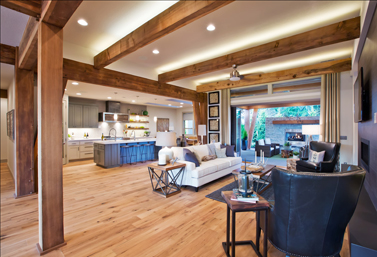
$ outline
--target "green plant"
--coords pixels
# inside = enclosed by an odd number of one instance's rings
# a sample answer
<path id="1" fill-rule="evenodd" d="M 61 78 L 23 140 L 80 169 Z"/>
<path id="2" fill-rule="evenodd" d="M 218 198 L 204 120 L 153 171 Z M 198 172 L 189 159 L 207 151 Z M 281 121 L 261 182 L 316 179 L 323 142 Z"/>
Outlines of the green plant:
<path id="1" fill-rule="evenodd" d="M 289 142 L 285 142 L 284 145 L 285 146 L 290 146 L 290 143 Z"/>
<path id="2" fill-rule="evenodd" d="M 299 152 L 295 151 L 294 150 L 293 155 L 298 156 L 299 154 Z"/>
<path id="3" fill-rule="evenodd" d="M 248 139 L 248 135 L 246 129 L 245 131 L 244 125 L 241 125 L 241 139 L 243 140 L 247 140 Z"/>
<path id="4" fill-rule="evenodd" d="M 68 134 L 68 138 L 72 137 L 70 136 L 72 135 Z"/>

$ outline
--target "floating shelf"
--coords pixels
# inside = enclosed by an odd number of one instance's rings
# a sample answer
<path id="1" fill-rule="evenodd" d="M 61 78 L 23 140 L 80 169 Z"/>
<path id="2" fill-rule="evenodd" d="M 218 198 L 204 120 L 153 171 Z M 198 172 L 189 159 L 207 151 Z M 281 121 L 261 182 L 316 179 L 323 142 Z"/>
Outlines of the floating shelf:
<path id="1" fill-rule="evenodd" d="M 130 122 L 125 122 L 128 123 L 149 123 L 149 121 L 128 121 Z"/>
<path id="2" fill-rule="evenodd" d="M 132 114 L 128 114 L 131 116 L 136 116 L 145 117 L 149 117 L 149 115 L 144 115 Z"/>
<path id="3" fill-rule="evenodd" d="M 124 130 L 149 130 L 149 128 L 127 128 Z"/>

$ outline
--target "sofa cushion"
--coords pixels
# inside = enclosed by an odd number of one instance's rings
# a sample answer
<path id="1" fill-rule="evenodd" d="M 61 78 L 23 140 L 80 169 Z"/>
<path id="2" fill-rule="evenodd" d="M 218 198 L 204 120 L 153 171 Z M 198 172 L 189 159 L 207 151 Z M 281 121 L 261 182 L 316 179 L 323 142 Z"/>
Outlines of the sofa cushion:
<path id="1" fill-rule="evenodd" d="M 258 145 L 263 146 L 265 145 L 264 139 L 260 139 L 259 141 L 258 139 Z"/>
<path id="2" fill-rule="evenodd" d="M 195 163 L 196 167 L 200 166 L 200 163 L 197 158 L 195 154 L 189 150 L 187 149 L 183 149 L 184 154 L 185 158 L 185 161 L 187 161 Z"/>
<path id="3" fill-rule="evenodd" d="M 209 162 L 213 165 L 216 165 L 217 167 L 217 171 L 219 171 L 230 167 L 230 163 L 228 159 L 227 161 L 228 158 L 218 158 Z"/>
<path id="4" fill-rule="evenodd" d="M 179 160 L 185 160 L 184 158 L 183 149 L 190 149 L 188 150 L 193 151 L 193 148 L 191 147 L 171 147 L 171 149 L 173 152 L 174 158 L 178 157 Z"/>
<path id="5" fill-rule="evenodd" d="M 213 162 L 217 160 L 217 159 L 215 160 L 206 162 L 202 162 L 202 164 L 198 167 L 192 171 L 191 172 L 191 177 L 194 178 L 199 178 L 215 172 L 219 169 L 216 168 L 218 168 L 216 164 L 215 166 Z"/>
<path id="6" fill-rule="evenodd" d="M 208 144 L 207 146 L 209 154 L 210 155 L 216 155 L 215 151 L 216 147 L 215 144 Z"/>
<path id="7" fill-rule="evenodd" d="M 230 163 L 230 166 L 232 166 L 242 163 L 242 158 L 240 157 L 229 157 L 225 159 Z"/>
<path id="8" fill-rule="evenodd" d="M 192 147 L 195 154 L 200 163 L 203 162 L 201 161 L 203 157 L 209 155 L 208 147 L 205 145 L 196 145 Z"/>
<path id="9" fill-rule="evenodd" d="M 265 141 L 266 144 L 269 145 L 271 144 L 271 139 L 270 138 L 266 138 Z"/>

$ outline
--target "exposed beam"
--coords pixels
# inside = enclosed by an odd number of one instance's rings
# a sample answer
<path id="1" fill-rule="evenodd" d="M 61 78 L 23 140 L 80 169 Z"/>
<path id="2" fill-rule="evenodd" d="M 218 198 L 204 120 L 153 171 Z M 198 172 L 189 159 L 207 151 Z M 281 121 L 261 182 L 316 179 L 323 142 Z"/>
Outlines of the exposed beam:
<path id="1" fill-rule="evenodd" d="M 157 95 L 174 98 L 191 101 L 195 101 L 204 102 L 206 95 L 203 93 L 197 93 L 196 91 L 172 85 L 168 84 L 160 83 L 156 81 L 120 72 L 107 69 L 98 70 L 92 65 L 79 62 L 67 59 L 64 59 L 63 64 L 63 77 L 67 79 L 100 85 L 128 90 Z"/>
<path id="2" fill-rule="evenodd" d="M 29 1 L 21 0 L 1 0 L 0 3 L 3 6 L 13 10 L 36 18 L 40 17 L 41 11 L 41 1 L 35 1 L 27 0 Z"/>
<path id="3" fill-rule="evenodd" d="M 232 67 L 233 64 L 241 65 L 260 61 L 308 50 L 358 38 L 360 34 L 360 17 L 351 19 L 323 27 L 282 39 L 226 55 L 192 65 L 168 72 L 160 74 L 158 78 L 160 82 L 167 82 L 174 81 L 211 72 Z"/>
<path id="4" fill-rule="evenodd" d="M 321 83 L 312 83 L 310 84 L 296 85 L 288 86 L 273 88 L 273 92 L 282 92 L 290 90 L 302 90 L 319 88 L 321 87 Z M 269 90 L 265 89 L 261 89 L 263 90 L 258 90 L 243 92 L 239 92 L 231 93 L 231 97 L 239 97 L 252 95 L 259 94 L 267 94 Z"/>
<path id="5" fill-rule="evenodd" d="M 214 1 L 180 1 L 147 22 L 117 42 L 94 57 L 94 66 L 99 69 L 104 67 L 139 49 L 172 32 L 228 4 L 235 0 L 222 1 L 216 0 Z"/>
<path id="6" fill-rule="evenodd" d="M 346 58 L 348 59 L 344 59 L 320 63 L 312 65 L 280 71 L 263 74 L 246 75 L 243 79 L 233 82 L 228 80 L 217 82 L 210 83 L 197 86 L 197 92 L 206 92 L 224 89 L 229 89 L 243 87 L 253 85 L 295 79 L 316 76 L 332 73 L 347 71 L 351 70 L 351 58 Z"/>
<path id="7" fill-rule="evenodd" d="M 31 70 L 35 68 L 37 61 L 37 49 L 38 37 L 37 35 L 39 24 L 42 21 L 63 28 L 80 4 L 81 4 L 82 0 L 74 0 L 70 1 L 42 1 L 42 8 L 40 21 L 37 21 L 35 18 L 31 17 L 29 19 L 19 46 L 19 67 L 22 69 L 26 69 Z"/>
<path id="8" fill-rule="evenodd" d="M 317 105 L 321 104 L 320 103 L 319 99 L 318 101 L 314 101 L 296 102 L 283 103 L 269 104 L 261 104 L 246 106 L 240 106 L 237 108 L 248 109 L 257 109 L 270 108 L 285 107 L 300 106 Z"/>
<path id="9" fill-rule="evenodd" d="M 0 44 L 0 62 L 3 63 L 14 65 L 15 63 L 15 53 L 16 49 L 15 47 L 3 44 Z"/>

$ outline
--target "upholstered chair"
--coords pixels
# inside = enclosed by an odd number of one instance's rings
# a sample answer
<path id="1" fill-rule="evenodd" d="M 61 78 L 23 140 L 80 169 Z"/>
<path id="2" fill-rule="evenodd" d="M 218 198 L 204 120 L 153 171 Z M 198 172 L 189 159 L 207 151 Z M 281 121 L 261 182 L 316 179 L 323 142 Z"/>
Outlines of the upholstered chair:
<path id="1" fill-rule="evenodd" d="M 350 166 L 349 172 L 323 173 L 312 173 L 292 172 L 282 169 L 274 168 L 271 175 L 274 192 L 275 201 L 271 209 L 268 222 L 268 235 L 270 243 L 288 256 L 339 256 L 342 247 L 345 230 L 355 210 L 366 173 L 363 169 L 356 166 Z M 260 217 L 265 217 L 262 213 Z"/>
<path id="2" fill-rule="evenodd" d="M 337 163 L 339 158 L 339 154 L 341 143 L 331 143 L 327 142 L 311 141 L 308 149 L 318 152 L 325 151 L 325 153 L 323 161 L 318 163 L 310 162 L 307 158 L 303 158 L 296 162 L 296 170 L 300 172 L 308 172 L 329 173 L 334 172 Z"/>
<path id="3" fill-rule="evenodd" d="M 262 150 L 264 152 L 264 156 L 267 157 L 271 157 L 273 156 L 275 152 L 275 147 L 270 144 L 268 145 L 266 144 L 264 139 L 260 139 L 262 140 L 257 140 L 255 146 L 255 151 L 257 152 L 257 156 L 260 156 L 260 151 Z"/>

